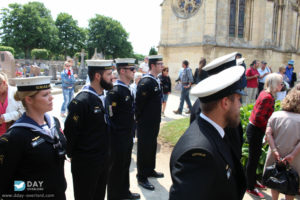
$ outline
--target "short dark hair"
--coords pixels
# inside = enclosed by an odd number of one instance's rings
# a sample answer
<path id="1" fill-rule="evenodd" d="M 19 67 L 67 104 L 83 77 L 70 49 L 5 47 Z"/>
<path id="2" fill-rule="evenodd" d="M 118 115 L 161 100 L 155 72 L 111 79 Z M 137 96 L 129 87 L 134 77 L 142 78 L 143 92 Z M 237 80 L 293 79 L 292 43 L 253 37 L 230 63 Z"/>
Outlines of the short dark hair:
<path id="1" fill-rule="evenodd" d="M 186 67 L 187 66 L 189 65 L 189 62 L 186 60 L 184 60 L 183 63 Z"/>
<path id="2" fill-rule="evenodd" d="M 257 62 L 257 60 L 253 60 L 251 64 L 249 65 L 251 66 L 255 65 Z"/>
<path id="3" fill-rule="evenodd" d="M 241 53 L 237 53 L 236 56 L 237 57 L 242 57 L 242 54 Z"/>
<path id="4" fill-rule="evenodd" d="M 104 72 L 104 70 L 100 69 L 101 70 L 89 69 L 88 70 L 88 75 L 91 83 L 93 80 L 94 82 L 95 74 L 98 73 L 102 76 Z"/>
<path id="5" fill-rule="evenodd" d="M 149 59 L 148 63 L 149 69 L 150 70 L 151 70 L 151 66 L 152 64 L 156 65 L 156 62 L 159 60 L 155 59 Z"/>
<path id="6" fill-rule="evenodd" d="M 205 103 L 201 102 L 200 106 L 202 111 L 205 113 L 209 113 L 210 112 L 216 107 L 218 103 L 221 99 L 219 99 L 209 102 Z M 232 95 L 226 96 L 232 103 L 234 100 L 234 94 L 230 94 Z M 225 98 L 224 96 L 222 99 Z"/>

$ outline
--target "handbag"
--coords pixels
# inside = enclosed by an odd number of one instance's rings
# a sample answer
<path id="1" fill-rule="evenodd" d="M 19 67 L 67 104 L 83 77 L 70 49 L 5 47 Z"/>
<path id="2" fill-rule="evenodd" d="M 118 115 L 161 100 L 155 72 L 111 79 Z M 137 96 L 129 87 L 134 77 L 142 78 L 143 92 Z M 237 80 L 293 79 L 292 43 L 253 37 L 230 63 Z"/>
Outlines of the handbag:
<path id="1" fill-rule="evenodd" d="M 180 91 L 182 90 L 182 83 L 181 82 L 177 82 L 175 86 L 175 90 Z"/>
<path id="2" fill-rule="evenodd" d="M 290 167 L 289 163 L 285 164 L 276 162 L 276 163 L 266 168 L 262 178 L 262 183 L 266 186 L 279 192 L 288 195 L 295 195 L 298 193 L 299 183 L 299 178 L 298 174 L 294 169 Z"/>

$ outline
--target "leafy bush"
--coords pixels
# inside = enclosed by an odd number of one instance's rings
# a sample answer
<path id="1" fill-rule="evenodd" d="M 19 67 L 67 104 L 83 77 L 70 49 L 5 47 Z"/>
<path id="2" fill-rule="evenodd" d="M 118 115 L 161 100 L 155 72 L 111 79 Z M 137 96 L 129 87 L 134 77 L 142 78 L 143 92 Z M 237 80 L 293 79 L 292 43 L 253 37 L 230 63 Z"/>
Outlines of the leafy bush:
<path id="1" fill-rule="evenodd" d="M 31 52 L 31 57 L 37 59 L 48 59 L 49 57 L 49 51 L 46 49 L 33 49 Z"/>
<path id="2" fill-rule="evenodd" d="M 8 51 L 12 53 L 14 56 L 15 52 L 14 48 L 7 46 L 0 46 L 0 51 Z"/>
<path id="3" fill-rule="evenodd" d="M 242 107 L 241 106 L 240 112 L 240 116 L 243 129 L 243 133 L 244 143 L 242 149 L 242 155 L 241 162 L 244 168 L 246 166 L 249 155 L 249 145 L 247 141 L 246 130 L 246 128 L 249 122 L 249 118 L 253 109 L 254 105 L 253 104 L 249 104 Z M 262 147 L 262 154 L 259 160 L 258 166 L 256 172 L 259 177 L 261 177 L 263 172 L 264 165 L 268 149 L 268 145 L 266 142 Z M 281 109 L 280 105 L 280 101 L 277 101 L 275 104 L 274 108 L 274 112 L 279 110 Z"/>

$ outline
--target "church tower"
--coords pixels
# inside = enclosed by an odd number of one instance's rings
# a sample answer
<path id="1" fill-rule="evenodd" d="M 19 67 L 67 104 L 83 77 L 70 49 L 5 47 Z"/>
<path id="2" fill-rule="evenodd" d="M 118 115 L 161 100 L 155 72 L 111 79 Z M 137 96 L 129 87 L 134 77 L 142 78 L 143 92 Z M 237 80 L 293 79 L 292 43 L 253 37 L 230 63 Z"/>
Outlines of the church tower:
<path id="1" fill-rule="evenodd" d="M 236 51 L 242 53 L 246 60 L 247 67 L 253 59 L 266 60 L 274 72 L 277 72 L 279 67 L 285 66 L 290 59 L 295 60 L 295 71 L 300 72 L 300 36 L 299 32 L 300 28 L 300 2 L 297 0 L 164 0 L 161 5 L 162 13 L 161 34 L 159 48 L 159 53 L 164 56 L 164 63 L 169 66 L 172 77 L 176 77 L 181 66 L 181 62 L 185 59 L 190 60 L 190 66 L 193 70 L 197 67 L 201 57 L 205 57 L 208 62 L 217 57 Z"/>

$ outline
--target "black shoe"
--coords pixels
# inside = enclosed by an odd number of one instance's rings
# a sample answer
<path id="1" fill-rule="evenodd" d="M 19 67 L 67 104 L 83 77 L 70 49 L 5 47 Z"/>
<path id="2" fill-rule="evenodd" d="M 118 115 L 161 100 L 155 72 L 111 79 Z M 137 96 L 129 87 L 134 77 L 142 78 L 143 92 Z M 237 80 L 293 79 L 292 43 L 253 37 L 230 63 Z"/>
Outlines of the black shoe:
<path id="1" fill-rule="evenodd" d="M 129 196 L 121 200 L 127 200 L 140 199 L 140 194 L 136 193 L 131 193 L 131 191 L 129 195 L 127 195 Z"/>
<path id="2" fill-rule="evenodd" d="M 149 177 L 159 178 L 163 178 L 164 176 L 164 174 L 159 172 L 153 171 L 153 172 Z"/>
<path id="3" fill-rule="evenodd" d="M 138 178 L 138 184 L 144 188 L 148 190 L 152 190 L 152 192 L 155 188 L 148 180 L 147 178 L 144 179 Z"/>

